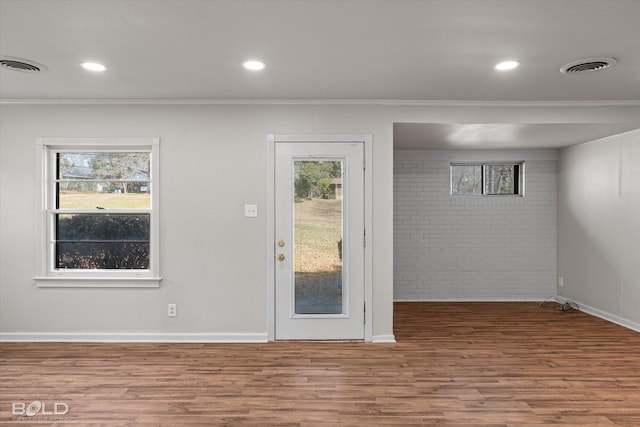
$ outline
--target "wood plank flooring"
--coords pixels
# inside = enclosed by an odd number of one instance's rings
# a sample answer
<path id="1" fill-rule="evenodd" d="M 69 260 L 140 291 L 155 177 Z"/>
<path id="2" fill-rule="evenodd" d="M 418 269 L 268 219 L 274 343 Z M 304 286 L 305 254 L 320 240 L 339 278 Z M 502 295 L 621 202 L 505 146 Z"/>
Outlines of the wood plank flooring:
<path id="1" fill-rule="evenodd" d="M 562 312 L 533 303 L 397 303 L 394 310 L 397 344 L 370 344 L 355 342 L 279 342 L 263 344 L 130 344 L 0 343 L 0 425 L 237 426 L 402 426 L 421 425 L 444 426 L 525 426 L 548 425 L 597 426 L 640 426 L 640 334 L 577 311 Z M 70 410 L 56 421 L 53 415 L 35 415 L 39 420 L 12 417 L 12 405 L 16 402 L 28 403 L 42 401 L 50 413 L 55 402 L 66 403 Z"/>

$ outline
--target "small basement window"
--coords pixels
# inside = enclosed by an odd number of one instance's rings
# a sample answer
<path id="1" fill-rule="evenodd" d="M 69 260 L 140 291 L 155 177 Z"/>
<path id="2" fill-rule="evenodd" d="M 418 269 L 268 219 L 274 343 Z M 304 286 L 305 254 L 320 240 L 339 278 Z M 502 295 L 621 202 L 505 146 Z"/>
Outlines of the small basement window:
<path id="1" fill-rule="evenodd" d="M 524 168 L 524 162 L 509 162 L 507 163 L 452 163 L 450 167 L 451 175 L 451 194 L 458 196 L 523 196 Z"/>

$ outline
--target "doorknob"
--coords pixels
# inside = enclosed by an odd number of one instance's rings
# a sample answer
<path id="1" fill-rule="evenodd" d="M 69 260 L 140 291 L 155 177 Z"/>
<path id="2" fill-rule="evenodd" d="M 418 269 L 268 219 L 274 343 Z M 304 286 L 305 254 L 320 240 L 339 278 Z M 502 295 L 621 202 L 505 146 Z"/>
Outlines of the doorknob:
<path id="1" fill-rule="evenodd" d="M 279 254 L 278 256 L 278 260 L 280 261 L 284 261 L 285 259 L 285 255 L 283 254 Z"/>

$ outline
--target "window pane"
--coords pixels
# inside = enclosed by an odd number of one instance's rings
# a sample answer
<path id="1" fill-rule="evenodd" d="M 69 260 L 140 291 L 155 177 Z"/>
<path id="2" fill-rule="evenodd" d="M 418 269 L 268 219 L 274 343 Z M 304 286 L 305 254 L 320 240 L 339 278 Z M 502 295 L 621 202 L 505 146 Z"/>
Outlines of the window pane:
<path id="1" fill-rule="evenodd" d="M 131 181 L 140 180 L 145 181 L 149 180 L 150 170 L 150 152 L 109 152 L 87 153 L 57 153 L 58 164 L 57 179 L 62 180 L 124 180 Z"/>
<path id="2" fill-rule="evenodd" d="M 515 194 L 514 179 L 514 164 L 508 165 L 485 165 L 485 194 L 494 195 L 511 195 Z"/>
<path id="3" fill-rule="evenodd" d="M 342 161 L 304 161 L 294 161 L 294 264 L 295 314 L 343 314 L 342 246 L 343 238 L 343 222 Z"/>
<path id="4" fill-rule="evenodd" d="M 70 242 L 60 243 L 56 243 L 56 269 L 149 269 L 149 243 L 86 243 Z"/>
<path id="5" fill-rule="evenodd" d="M 482 165 L 451 165 L 451 190 L 453 195 L 482 195 Z"/>
<path id="6" fill-rule="evenodd" d="M 99 209 L 103 208 L 112 209 L 149 209 L 151 200 L 150 195 L 150 185 L 149 181 L 119 182 L 108 181 L 104 182 L 84 181 L 62 181 L 58 183 L 58 209 Z"/>
<path id="7" fill-rule="evenodd" d="M 57 232 L 56 249 L 56 268 L 93 269 L 149 269 L 149 254 L 150 216 L 146 214 L 122 214 L 118 215 L 106 214 L 61 214 L 56 216 L 56 228 Z"/>

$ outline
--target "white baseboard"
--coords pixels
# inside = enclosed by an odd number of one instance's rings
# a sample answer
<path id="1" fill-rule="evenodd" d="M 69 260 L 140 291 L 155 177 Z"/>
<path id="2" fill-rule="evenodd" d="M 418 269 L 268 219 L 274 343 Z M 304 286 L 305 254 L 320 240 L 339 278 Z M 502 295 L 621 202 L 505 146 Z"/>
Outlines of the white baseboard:
<path id="1" fill-rule="evenodd" d="M 630 320 L 595 308 L 581 303 L 577 301 L 566 298 L 562 296 L 556 296 L 555 299 L 561 303 L 568 302 L 572 302 L 576 304 L 580 310 L 586 313 L 603 319 L 635 331 L 640 333 L 640 323 L 635 322 Z"/>
<path id="2" fill-rule="evenodd" d="M 374 335 L 371 342 L 374 343 L 396 343 L 395 336 L 392 334 L 388 335 Z"/>
<path id="3" fill-rule="evenodd" d="M 119 333 L 52 333 L 48 332 L 34 333 L 5 332 L 0 334 L 0 342 L 91 342 L 100 343 L 104 342 L 117 343 L 268 343 L 267 333 L 255 333 L 251 334 L 235 333 Z M 396 343 L 395 336 L 391 335 L 374 335 L 371 343 Z"/>
<path id="4" fill-rule="evenodd" d="M 69 333 L 51 333 L 47 332 L 37 333 L 4 332 L 6 333 L 0 333 L 0 342 L 111 342 L 134 343 L 244 343 L 267 343 L 267 333 L 77 333 L 73 332 Z"/>

